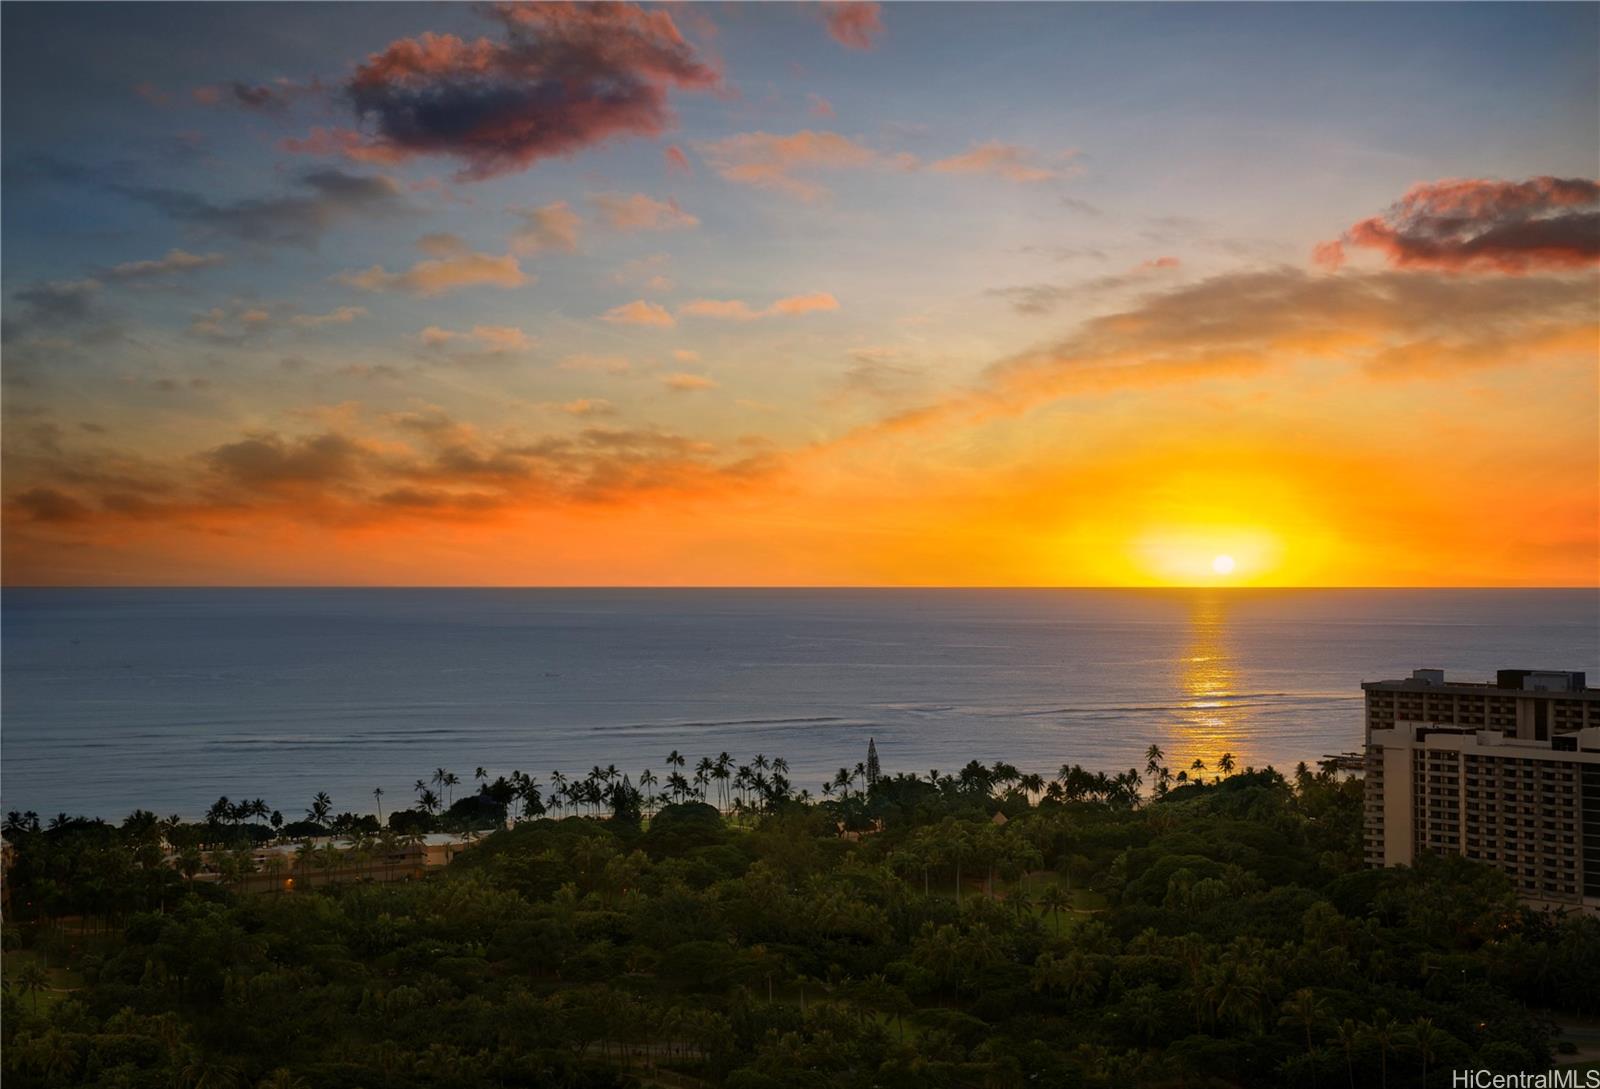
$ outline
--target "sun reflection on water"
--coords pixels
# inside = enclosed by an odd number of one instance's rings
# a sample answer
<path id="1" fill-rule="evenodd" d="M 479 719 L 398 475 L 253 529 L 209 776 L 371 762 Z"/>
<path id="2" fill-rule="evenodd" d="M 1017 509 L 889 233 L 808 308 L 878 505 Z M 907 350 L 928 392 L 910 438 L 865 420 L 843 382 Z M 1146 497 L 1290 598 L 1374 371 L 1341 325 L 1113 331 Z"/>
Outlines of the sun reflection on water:
<path id="1" fill-rule="evenodd" d="M 1248 712 L 1237 700 L 1237 672 L 1229 641 L 1228 604 L 1223 593 L 1199 593 L 1191 600 L 1189 640 L 1181 656 L 1180 688 L 1182 695 L 1182 709 L 1173 740 L 1180 751 L 1168 754 L 1170 759 L 1184 758 L 1174 768 L 1189 770 L 1189 763 L 1196 758 L 1204 761 L 1207 770 L 1198 772 L 1209 778 L 1216 773 L 1217 760 L 1230 751 L 1239 767 L 1245 766 L 1243 743 Z"/>

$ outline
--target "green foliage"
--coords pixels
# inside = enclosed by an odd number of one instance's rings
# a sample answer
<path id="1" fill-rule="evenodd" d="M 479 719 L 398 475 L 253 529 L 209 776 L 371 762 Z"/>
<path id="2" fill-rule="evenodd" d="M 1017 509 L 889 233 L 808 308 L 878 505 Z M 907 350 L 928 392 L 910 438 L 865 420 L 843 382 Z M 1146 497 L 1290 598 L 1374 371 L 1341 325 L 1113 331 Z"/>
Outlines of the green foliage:
<path id="1" fill-rule="evenodd" d="M 249 894 L 184 875 L 206 844 L 249 842 L 254 803 L 220 804 L 204 826 L 184 826 L 137 814 L 119 828 L 93 821 L 13 822 L 0 1060 L 8 1087 L 468 1087 L 730 1086 L 737 1089 L 1160 1085 L 1223 1086 L 1438 1084 L 1449 1068 L 1542 1069 L 1552 1052 L 1546 1011 L 1594 1014 L 1600 966 L 1600 921 L 1526 911 L 1496 871 L 1458 859 L 1430 859 L 1412 870 L 1360 868 L 1360 787 L 1323 775 L 1244 771 L 1204 785 L 1164 785 L 1143 805 L 1128 790 L 1139 774 L 1095 775 L 1074 766 L 1047 785 L 1004 764 L 970 764 L 957 775 L 873 777 L 841 768 L 834 797 L 815 805 L 754 784 L 765 760 L 746 769 L 707 760 L 702 784 L 737 815 L 728 817 L 681 786 L 647 817 L 613 768 L 590 778 L 614 784 L 609 796 L 565 789 L 561 805 L 587 816 L 529 820 L 491 835 L 427 879 L 357 884 L 315 882 L 290 894 Z M 453 802 L 390 812 L 390 827 L 529 811 L 530 781 L 498 779 Z M 453 777 L 441 769 L 434 781 L 448 799 Z"/>

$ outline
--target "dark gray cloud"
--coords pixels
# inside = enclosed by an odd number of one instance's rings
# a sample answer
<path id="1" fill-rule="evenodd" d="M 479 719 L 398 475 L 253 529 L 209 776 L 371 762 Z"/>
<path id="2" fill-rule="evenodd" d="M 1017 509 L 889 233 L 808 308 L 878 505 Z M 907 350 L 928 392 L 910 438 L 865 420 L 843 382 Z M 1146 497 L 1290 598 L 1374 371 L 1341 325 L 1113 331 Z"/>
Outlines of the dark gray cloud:
<path id="1" fill-rule="evenodd" d="M 152 206 L 203 233 L 229 236 L 253 243 L 314 247 L 328 230 L 348 220 L 381 218 L 401 214 L 409 210 L 400 187 L 394 180 L 383 176 L 351 174 L 334 168 L 304 173 L 295 184 L 296 192 L 286 195 L 217 203 L 198 193 L 171 188 L 131 185 L 113 185 L 116 192 Z"/>
<path id="2" fill-rule="evenodd" d="M 358 118 L 371 132 L 318 130 L 305 140 L 286 143 L 291 150 L 342 154 L 363 162 L 394 162 L 417 156 L 446 156 L 462 162 L 461 179 L 476 180 L 525 169 L 539 159 L 566 155 L 620 137 L 653 137 L 665 132 L 673 120 L 667 97 L 671 88 L 708 90 L 720 84 L 720 73 L 683 38 L 669 11 L 628 4 L 519 3 L 494 5 L 483 9 L 503 26 L 502 38 L 469 41 L 446 33 L 397 40 L 362 64 L 343 89 Z"/>

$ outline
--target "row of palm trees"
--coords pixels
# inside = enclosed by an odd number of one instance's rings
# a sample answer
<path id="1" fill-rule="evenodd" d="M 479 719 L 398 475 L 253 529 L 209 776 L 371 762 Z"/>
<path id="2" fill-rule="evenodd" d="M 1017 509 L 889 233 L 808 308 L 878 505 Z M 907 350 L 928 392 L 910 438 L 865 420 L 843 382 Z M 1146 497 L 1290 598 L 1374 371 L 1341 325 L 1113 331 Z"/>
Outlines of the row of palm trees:
<path id="1" fill-rule="evenodd" d="M 637 783 L 613 764 L 592 767 L 584 776 L 552 770 L 547 784 L 519 769 L 491 781 L 489 772 L 480 765 L 473 774 L 480 794 L 505 807 L 515 817 L 590 815 L 622 811 L 654 812 L 661 804 L 694 801 L 709 802 L 725 813 L 766 808 L 794 796 L 786 760 L 758 753 L 749 764 L 738 764 L 727 751 L 715 757 L 701 756 L 691 772 L 687 756 L 675 749 L 664 758 L 670 770 L 663 778 L 648 768 L 639 773 Z M 418 778 L 413 785 L 420 808 L 431 815 L 454 805 L 453 788 L 462 781 L 453 771 L 440 767 L 427 779 Z M 383 788 L 372 791 L 382 821 Z"/>
<path id="2" fill-rule="evenodd" d="M 663 779 L 647 768 L 639 774 L 637 785 L 614 765 L 595 766 L 583 777 L 552 771 L 547 785 L 519 770 L 492 781 L 486 768 L 478 765 L 473 776 L 480 793 L 505 806 L 513 818 L 599 814 L 631 810 L 652 815 L 663 803 L 709 802 L 724 814 L 769 809 L 783 800 L 810 801 L 810 791 L 793 792 L 787 760 L 758 753 L 746 764 L 739 764 L 726 750 L 715 757 L 701 756 L 689 771 L 689 757 L 675 749 L 664 758 L 670 770 Z M 1153 782 L 1156 797 L 1187 783 L 1204 783 L 1208 765 L 1198 756 L 1186 768 L 1171 772 L 1162 749 L 1153 743 L 1146 751 L 1144 776 L 1134 767 L 1120 773 L 1091 772 L 1077 764 L 1063 765 L 1052 780 L 1000 760 L 988 767 L 975 759 L 953 775 L 930 769 L 925 780 L 936 787 L 988 793 L 1020 790 L 1032 805 L 1045 798 L 1060 801 L 1101 801 L 1137 806 L 1146 782 Z M 205 821 L 212 825 L 233 827 L 250 820 L 266 820 L 276 829 L 283 827 L 283 817 L 260 797 L 235 802 L 223 795 L 207 809 Z M 434 816 L 454 805 L 454 790 L 463 780 L 454 772 L 439 766 L 429 778 L 414 781 L 420 810 Z M 876 775 L 864 760 L 839 770 L 820 787 L 824 800 L 864 799 Z M 327 792 L 319 791 L 305 811 L 305 822 L 336 831 L 350 830 L 346 815 L 333 819 L 333 801 Z M 6 830 L 38 829 L 38 815 L 13 813 L 6 818 Z M 1225 752 L 1215 761 L 1215 779 L 1227 778 L 1237 767 L 1232 752 Z M 384 824 L 382 786 L 372 790 L 380 827 Z M 64 827 L 71 820 L 63 813 L 49 823 L 51 828 Z M 176 814 L 160 824 L 172 828 L 182 823 Z"/>

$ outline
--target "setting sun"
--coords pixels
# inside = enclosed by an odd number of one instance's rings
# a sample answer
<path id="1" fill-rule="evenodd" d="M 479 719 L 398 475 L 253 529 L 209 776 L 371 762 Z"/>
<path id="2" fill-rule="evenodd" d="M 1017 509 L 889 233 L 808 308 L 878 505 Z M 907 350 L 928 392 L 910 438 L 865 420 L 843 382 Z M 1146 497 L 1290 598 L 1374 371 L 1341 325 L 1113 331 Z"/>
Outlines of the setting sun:
<path id="1" fill-rule="evenodd" d="M 1230 555 L 1217 555 L 1212 562 L 1212 567 L 1213 571 L 1220 575 L 1229 575 L 1235 570 L 1235 561 Z"/>

